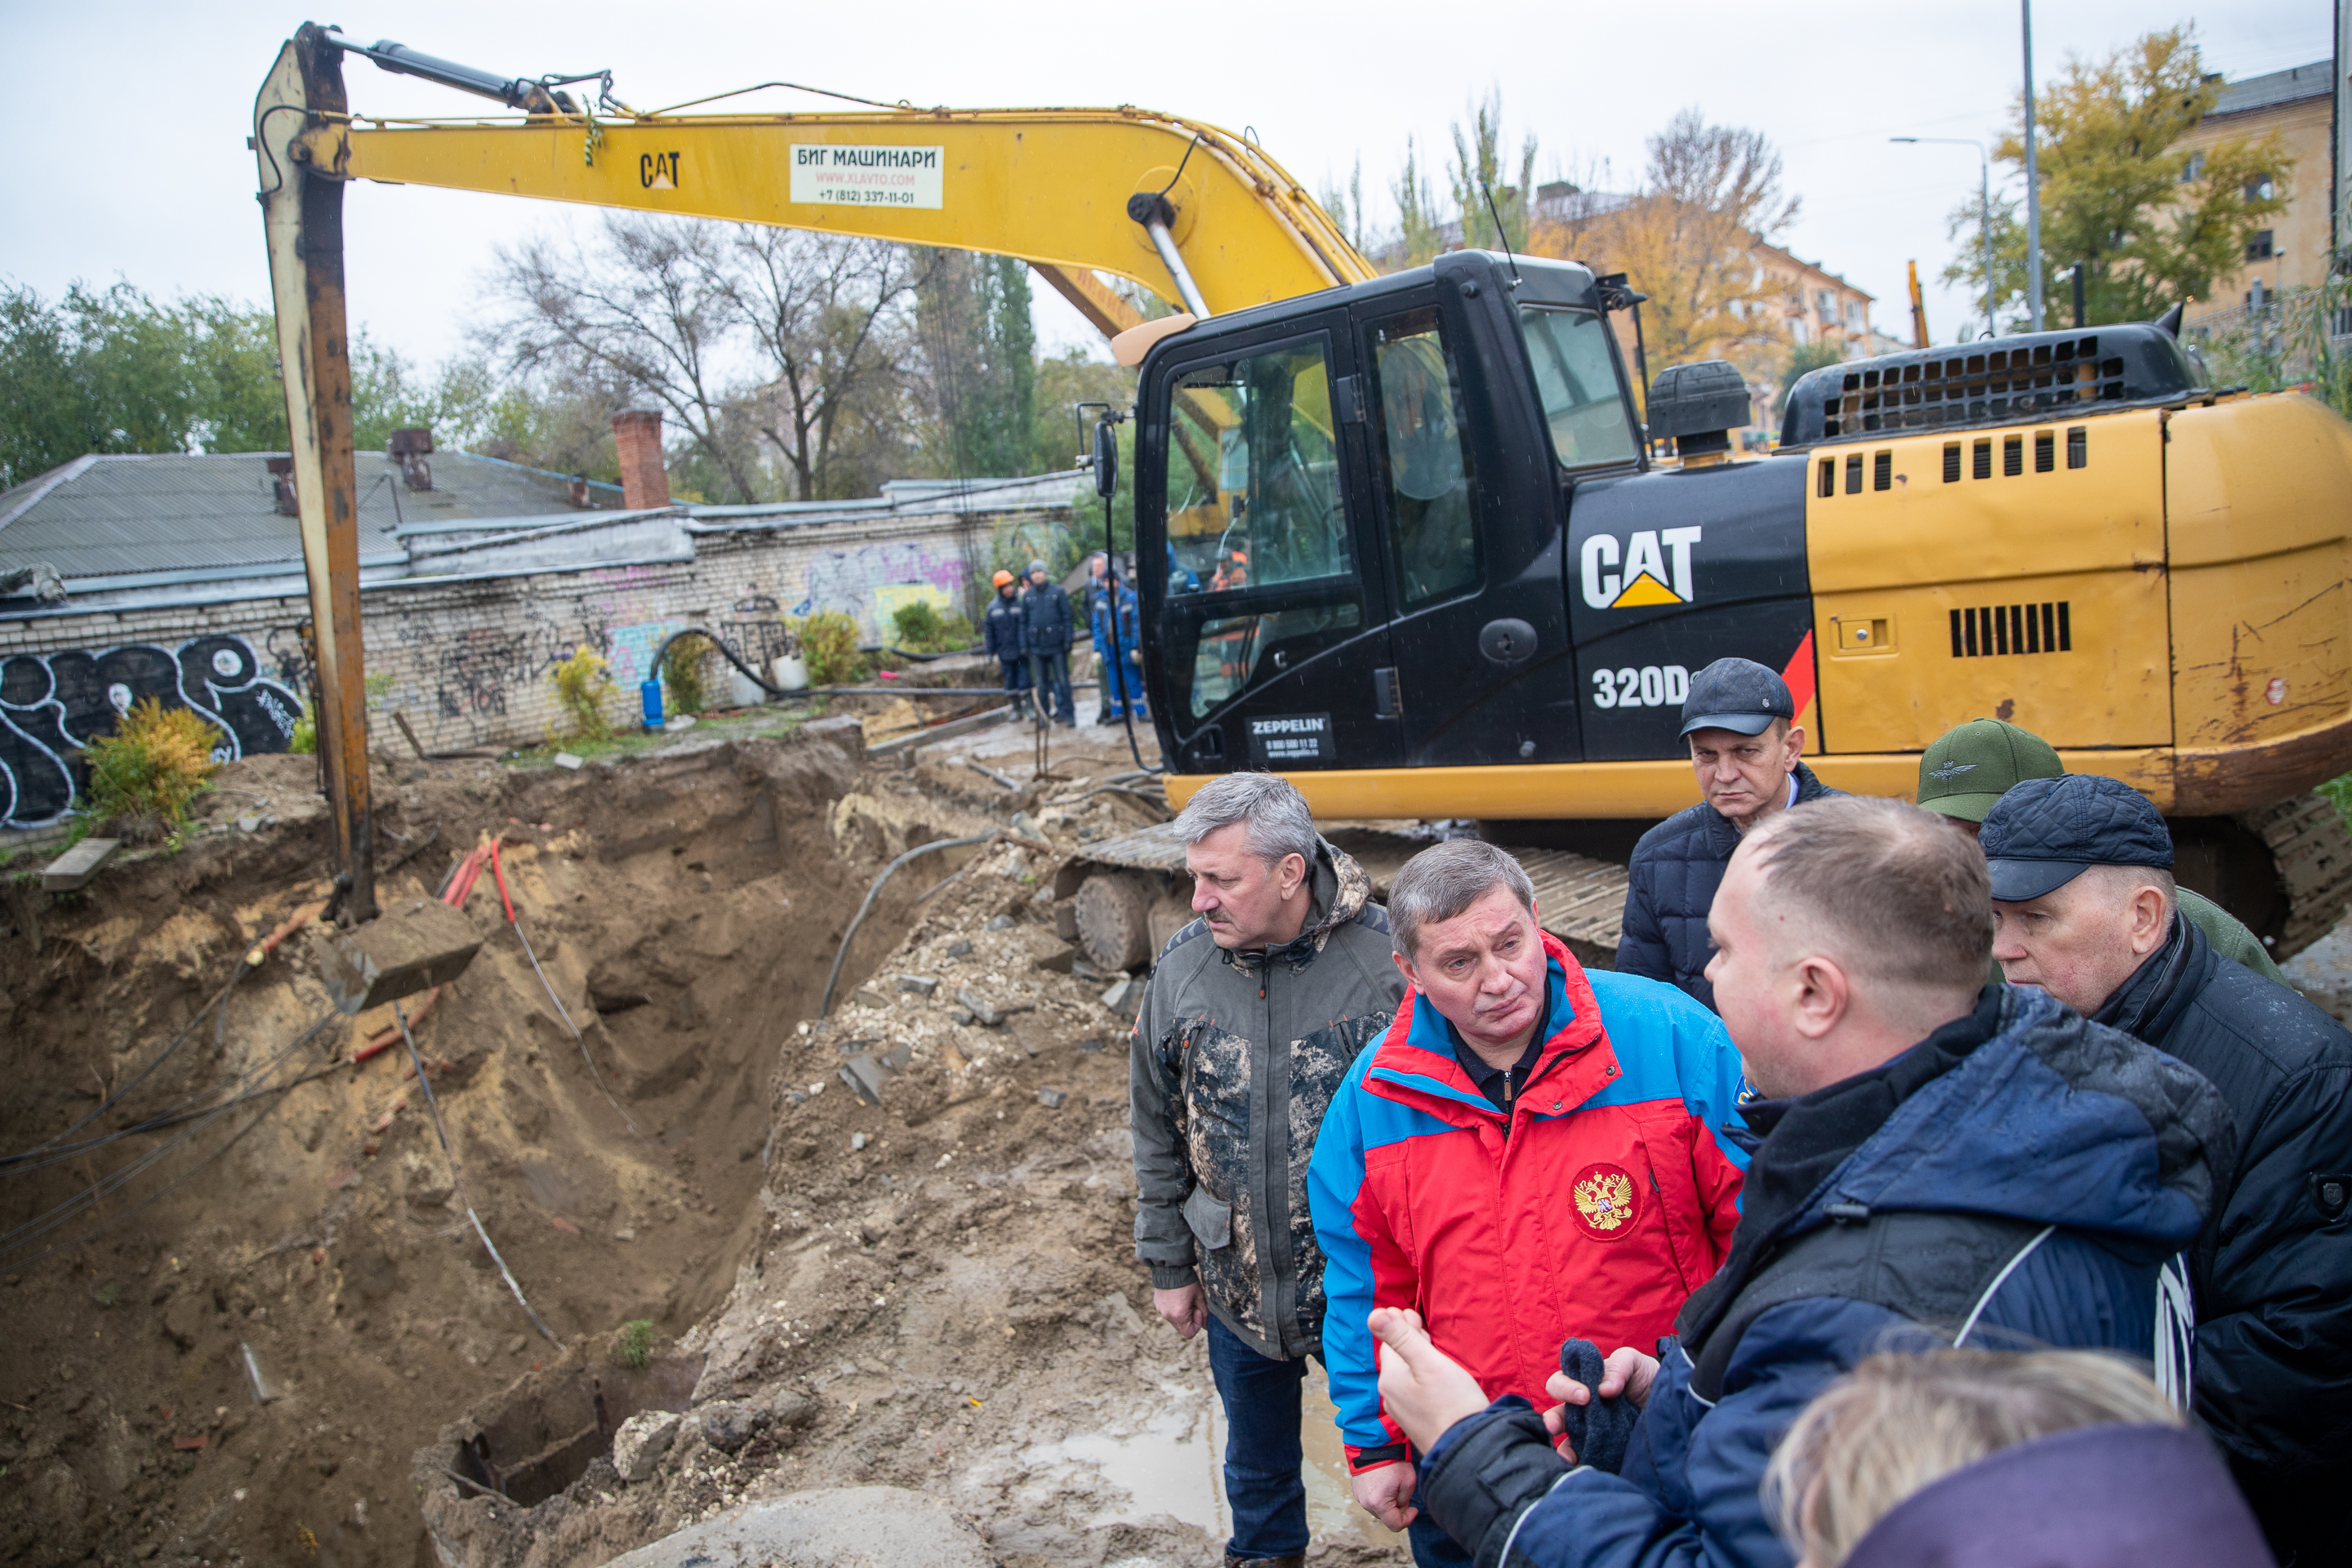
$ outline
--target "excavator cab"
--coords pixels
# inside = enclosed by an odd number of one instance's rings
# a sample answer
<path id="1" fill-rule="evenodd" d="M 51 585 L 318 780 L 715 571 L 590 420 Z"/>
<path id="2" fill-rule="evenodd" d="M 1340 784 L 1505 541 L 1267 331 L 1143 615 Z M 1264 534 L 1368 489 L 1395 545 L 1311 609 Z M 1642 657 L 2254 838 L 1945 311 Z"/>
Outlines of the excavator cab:
<path id="1" fill-rule="evenodd" d="M 1676 726 L 1665 722 L 1706 644 L 1752 655 L 1750 616 L 1693 615 L 1693 551 L 1705 525 L 1621 530 L 1601 495 L 1652 474 L 1628 377 L 1593 274 L 1575 264 L 1456 251 L 1427 268 L 1217 318 L 1160 341 L 1143 363 L 1139 410 L 1137 533 L 1143 609 L 1159 651 L 1149 678 L 1161 745 L 1176 772 L 1373 770 L 1673 756 Z M 1788 489 L 1798 576 L 1767 636 L 1794 646 L 1804 628 L 1801 496 L 1796 479 Z M 1717 481 L 1696 510 L 1753 511 L 1737 474 Z M 1595 543 L 1572 551 L 1571 500 L 1595 497 Z M 1580 669 L 1607 674 L 1609 700 L 1589 717 Z M 1670 638 L 1641 631 L 1671 614 L 1680 629 Z"/>

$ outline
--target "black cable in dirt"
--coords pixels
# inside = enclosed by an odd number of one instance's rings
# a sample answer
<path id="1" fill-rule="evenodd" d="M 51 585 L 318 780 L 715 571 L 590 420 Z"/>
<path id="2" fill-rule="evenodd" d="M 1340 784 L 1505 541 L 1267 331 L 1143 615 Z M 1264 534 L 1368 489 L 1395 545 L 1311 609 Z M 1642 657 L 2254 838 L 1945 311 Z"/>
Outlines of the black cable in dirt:
<path id="1" fill-rule="evenodd" d="M 1099 686 L 1102 701 L 1108 701 L 1114 689 L 1122 695 L 1122 719 L 1132 758 L 1139 771 L 1153 777 L 1167 773 L 1167 767 L 1153 768 L 1143 762 L 1134 731 L 1133 710 L 1141 694 L 1142 670 L 1139 664 L 1131 691 L 1124 667 L 1118 668 L 1116 681 L 1111 671 L 1106 671 Z M 1116 499 L 1115 494 L 1104 496 L 1106 536 L 1105 574 L 1111 632 L 1111 652 L 1114 662 L 1121 658 L 1119 633 L 1120 622 L 1112 500 Z M 1175 176 L 1171 179 L 1170 189 L 1181 176 L 1183 165 L 1181 162 Z M 1140 647 L 1140 626 L 1136 628 L 1139 650 Z M 1188 162 L 1192 149 L 1189 146 L 1185 157 Z"/>
<path id="2" fill-rule="evenodd" d="M 885 884 L 896 871 L 917 858 L 931 852 L 983 842 L 998 836 L 994 831 L 991 833 L 931 842 L 909 850 L 892 861 L 877 878 L 841 940 L 820 1003 L 818 1016 L 821 1020 L 828 1015 L 838 976 L 853 940 Z"/>
<path id="3" fill-rule="evenodd" d="M 13 1254 L 119 1190 L 224 1116 L 235 1105 L 253 1097 L 241 1094 L 193 1113 L 185 1130 L 58 1205 L 0 1236 L 0 1258 Z M 260 1092 L 278 1096 L 222 1147 L 212 1152 L 163 1188 L 74 1240 L 54 1242 L 26 1261 L 37 1261 L 68 1247 L 78 1246 L 147 1207 L 219 1157 L 270 1112 L 298 1079 L 267 1086 Z M 269 1059 L 228 1088 L 239 1090 L 274 1071 L 296 1051 L 344 1016 L 331 1010 L 271 1056 Z"/>
<path id="4" fill-rule="evenodd" d="M 532 967 L 568 1031 L 572 1033 L 594 1081 L 633 1135 L 643 1136 L 639 1129 L 604 1081 L 582 1035 L 540 963 L 520 921 L 504 878 L 499 840 L 492 839 L 491 861 L 494 876 L 507 918 Z"/>
<path id="5" fill-rule="evenodd" d="M 451 1171 L 454 1189 L 468 1218 L 512 1294 L 535 1329 L 561 1352 L 562 1343 L 530 1306 L 509 1268 L 494 1246 L 465 1191 L 462 1175 L 424 1064 L 399 1002 L 394 1001 L 394 1015 Z"/>
<path id="6" fill-rule="evenodd" d="M 194 1014 L 169 1044 L 121 1087 L 102 1099 L 101 1102 L 79 1121 L 29 1149 L 0 1157 L 0 1173 L 30 1162 L 55 1147 L 62 1140 L 89 1125 L 136 1089 L 181 1047 L 215 1008 L 223 1006 L 247 966 L 240 954 L 235 970 L 218 992 Z"/>

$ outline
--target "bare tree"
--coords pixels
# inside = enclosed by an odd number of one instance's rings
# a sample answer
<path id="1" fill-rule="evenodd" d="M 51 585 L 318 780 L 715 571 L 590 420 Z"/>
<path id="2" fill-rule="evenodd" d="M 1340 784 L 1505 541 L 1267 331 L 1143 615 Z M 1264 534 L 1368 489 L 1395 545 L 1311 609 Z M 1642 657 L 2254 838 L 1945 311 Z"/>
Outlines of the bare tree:
<path id="1" fill-rule="evenodd" d="M 912 338 L 908 308 L 920 278 L 918 252 L 887 243 L 740 225 L 729 241 L 721 287 L 735 316 L 758 344 L 768 380 L 754 399 L 753 423 L 790 468 L 795 498 L 807 501 L 835 492 L 836 463 L 852 426 L 868 425 L 901 402 L 908 376 Z"/>
<path id="2" fill-rule="evenodd" d="M 1741 128 L 1708 125 L 1697 108 L 1685 108 L 1675 116 L 1664 132 L 1650 138 L 1644 193 L 1696 206 L 1768 242 L 1796 220 L 1800 199 L 1781 195 L 1782 160 L 1763 132 Z"/>
<path id="3" fill-rule="evenodd" d="M 631 215 L 608 217 L 593 251 L 537 238 L 499 254 L 491 286 L 510 312 L 490 331 L 517 373 L 529 376 L 575 377 L 600 370 L 637 394 L 654 399 L 743 502 L 757 499 L 755 451 L 730 381 L 730 340 L 737 326 L 738 306 L 728 286 L 720 234 L 709 224 Z"/>

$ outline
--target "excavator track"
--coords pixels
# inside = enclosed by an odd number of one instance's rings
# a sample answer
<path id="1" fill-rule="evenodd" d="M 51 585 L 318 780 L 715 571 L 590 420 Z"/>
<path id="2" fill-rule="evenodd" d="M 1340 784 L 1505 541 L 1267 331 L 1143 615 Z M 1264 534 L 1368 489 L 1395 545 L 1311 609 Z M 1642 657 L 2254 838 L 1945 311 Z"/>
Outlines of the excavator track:
<path id="1" fill-rule="evenodd" d="M 2235 820 L 2268 847 L 2285 909 L 2282 928 L 2269 942 L 2273 959 L 2282 963 L 2312 945 L 2339 923 L 2352 901 L 2352 835 L 2334 804 L 2314 791 L 2237 816 Z"/>

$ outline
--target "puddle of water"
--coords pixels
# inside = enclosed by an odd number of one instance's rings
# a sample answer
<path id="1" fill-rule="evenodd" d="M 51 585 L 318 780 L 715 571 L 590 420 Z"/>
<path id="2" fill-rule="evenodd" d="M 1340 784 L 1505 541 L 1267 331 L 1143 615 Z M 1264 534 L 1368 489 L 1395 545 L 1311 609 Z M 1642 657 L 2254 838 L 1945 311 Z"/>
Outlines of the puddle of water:
<path id="1" fill-rule="evenodd" d="M 1213 1391 L 1170 1388 L 1171 1399 L 1143 1432 L 1121 1436 L 1087 1433 L 1030 1449 L 1022 1459 L 1035 1469 L 1074 1461 L 1094 1467 L 1107 1483 L 1130 1494 L 1127 1505 L 1108 1510 L 1089 1522 L 1096 1526 L 1165 1514 L 1202 1530 L 1220 1542 L 1229 1537 L 1233 1526 L 1221 1483 L 1225 1422 Z M 1315 1540 L 1404 1547 L 1406 1536 L 1381 1526 L 1355 1504 L 1325 1377 L 1320 1367 L 1310 1363 L 1302 1399 L 1302 1442 L 1306 1455 L 1304 1473 L 1310 1531 Z"/>
<path id="2" fill-rule="evenodd" d="M 1378 1546 L 1407 1547 L 1406 1533 L 1388 1530 L 1355 1503 L 1337 1422 L 1337 1410 L 1329 1397 L 1325 1375 L 1320 1364 L 1310 1362 L 1303 1395 L 1302 1438 L 1307 1458 L 1306 1480 L 1311 1533 L 1318 1540 L 1354 1540 Z"/>
<path id="3" fill-rule="evenodd" d="M 1123 1436 L 1082 1433 L 1057 1443 L 1035 1447 L 1023 1455 L 1024 1462 L 1037 1468 L 1073 1461 L 1092 1466 L 1109 1485 L 1129 1495 L 1128 1505 L 1107 1510 L 1088 1523 L 1096 1526 L 1165 1514 L 1203 1531 L 1221 1541 L 1231 1535 L 1231 1524 L 1214 1458 L 1223 1451 L 1222 1415 L 1213 1396 L 1201 1410 L 1187 1392 L 1169 1402 L 1142 1432 Z"/>

